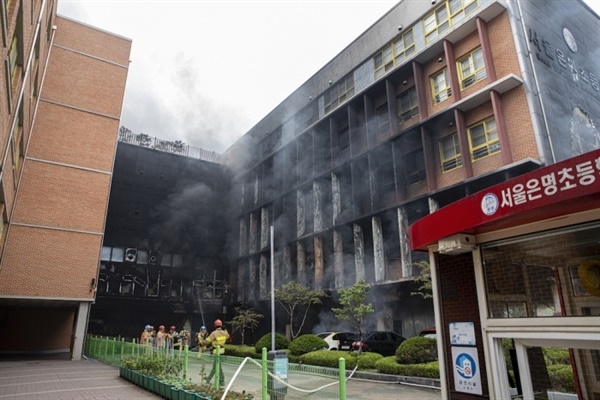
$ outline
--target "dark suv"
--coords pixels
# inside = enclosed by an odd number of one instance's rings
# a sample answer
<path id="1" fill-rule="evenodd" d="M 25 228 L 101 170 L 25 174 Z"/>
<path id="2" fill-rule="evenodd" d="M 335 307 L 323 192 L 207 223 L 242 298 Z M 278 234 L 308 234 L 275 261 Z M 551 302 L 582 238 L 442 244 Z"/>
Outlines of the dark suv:
<path id="1" fill-rule="evenodd" d="M 352 350 L 359 350 L 362 346 L 362 351 L 373 352 L 381 354 L 384 356 L 389 356 L 394 355 L 399 345 L 406 339 L 397 333 L 389 331 L 373 331 L 375 332 L 370 332 L 365 335 L 363 341 L 357 341 L 352 344 Z"/>

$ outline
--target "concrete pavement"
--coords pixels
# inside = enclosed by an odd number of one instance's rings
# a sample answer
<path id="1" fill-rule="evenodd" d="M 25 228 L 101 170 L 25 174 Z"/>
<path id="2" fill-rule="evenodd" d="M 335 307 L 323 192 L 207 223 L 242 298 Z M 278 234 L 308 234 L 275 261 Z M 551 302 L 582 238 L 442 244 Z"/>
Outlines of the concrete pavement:
<path id="1" fill-rule="evenodd" d="M 134 385 L 119 377 L 119 369 L 92 359 L 79 361 L 72 361 L 64 359 L 38 358 L 0 358 L 0 400 L 8 399 L 27 400 L 119 400 L 158 399 L 161 398 Z M 370 379 L 353 378 L 347 381 L 347 400 L 441 400 L 440 390 L 387 382 L 381 382 Z M 312 394 L 290 393 L 286 398 L 303 398 L 324 400 L 329 399 L 335 400 L 339 398 L 335 391 L 331 392 L 323 391 Z M 196 381 L 203 363 L 193 363 L 188 376 Z M 226 379 L 230 379 L 233 375 L 235 368 L 225 363 L 224 367 Z M 248 381 L 241 384 L 248 390 Z M 319 380 L 317 376 L 312 380 Z"/>
<path id="2" fill-rule="evenodd" d="M 64 359 L 55 359 L 41 358 L 35 359 L 13 358 L 0 358 L 0 399 L 49 400 L 117 400 L 160 399 L 160 397 L 150 393 L 119 377 L 119 369 L 94 360 L 71 361 Z"/>

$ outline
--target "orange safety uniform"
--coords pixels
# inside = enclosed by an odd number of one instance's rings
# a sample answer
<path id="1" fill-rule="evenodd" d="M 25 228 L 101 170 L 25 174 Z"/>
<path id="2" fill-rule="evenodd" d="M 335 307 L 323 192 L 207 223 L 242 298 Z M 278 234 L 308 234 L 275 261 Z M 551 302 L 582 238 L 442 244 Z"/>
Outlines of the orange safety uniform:
<path id="1" fill-rule="evenodd" d="M 230 336 L 226 329 L 222 329 L 221 327 L 217 327 L 206 339 L 201 342 L 203 346 L 212 346 L 212 353 L 216 355 L 217 347 L 219 347 L 219 354 L 225 354 L 225 344 Z"/>

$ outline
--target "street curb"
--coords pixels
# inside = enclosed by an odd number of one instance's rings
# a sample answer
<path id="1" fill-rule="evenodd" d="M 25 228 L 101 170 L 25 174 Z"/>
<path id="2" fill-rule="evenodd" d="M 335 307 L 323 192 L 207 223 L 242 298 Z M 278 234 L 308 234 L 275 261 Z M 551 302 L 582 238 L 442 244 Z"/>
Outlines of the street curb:
<path id="1" fill-rule="evenodd" d="M 351 378 L 370 380 L 394 383 L 403 384 L 409 384 L 413 385 L 429 387 L 434 388 L 441 388 L 440 380 L 431 378 L 417 377 L 406 376 L 385 374 L 368 372 L 360 371 L 355 371 Z M 348 372 L 347 375 L 349 376 L 351 372 Z"/>

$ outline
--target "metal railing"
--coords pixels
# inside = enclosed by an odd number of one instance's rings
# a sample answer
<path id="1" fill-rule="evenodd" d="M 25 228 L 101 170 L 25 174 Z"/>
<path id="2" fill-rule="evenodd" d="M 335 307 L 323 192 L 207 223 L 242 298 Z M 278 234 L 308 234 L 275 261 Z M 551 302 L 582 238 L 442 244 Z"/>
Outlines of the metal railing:
<path id="1" fill-rule="evenodd" d="M 127 360 L 164 356 L 174 364 L 180 362 L 180 369 L 170 378 L 196 384 L 218 387 L 225 381 L 224 393 L 220 400 L 224 400 L 230 391 L 250 394 L 251 398 L 264 400 L 278 398 L 289 400 L 303 399 L 312 394 L 314 398 L 347 400 L 346 382 L 352 375 L 347 377 L 344 358 L 340 358 L 337 369 L 298 364 L 288 364 L 286 355 L 284 374 L 280 369 L 281 365 L 274 360 L 267 360 L 267 350 L 263 347 L 261 359 L 245 358 L 208 353 L 190 352 L 187 346 L 175 350 L 167 343 L 164 348 L 156 348 L 152 343 L 140 344 L 134 339 L 129 342 L 122 338 L 88 335 L 84 349 L 84 355 L 115 366 L 124 365 Z M 214 379 L 207 383 L 207 373 L 215 367 Z M 225 377 L 220 381 L 219 375 L 222 370 Z"/>
<path id="2" fill-rule="evenodd" d="M 118 140 L 122 142 L 148 148 L 174 154 L 193 158 L 219 164 L 225 164 L 225 158 L 223 154 L 188 145 L 179 140 L 171 141 L 158 138 L 142 133 L 137 134 L 124 127 L 120 127 Z"/>

